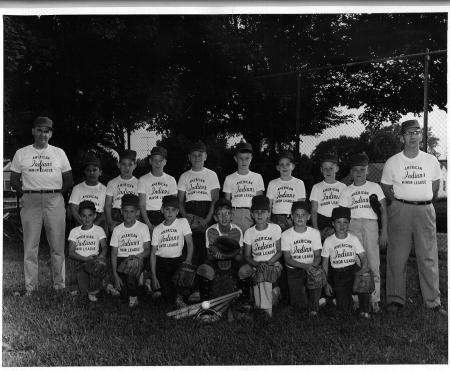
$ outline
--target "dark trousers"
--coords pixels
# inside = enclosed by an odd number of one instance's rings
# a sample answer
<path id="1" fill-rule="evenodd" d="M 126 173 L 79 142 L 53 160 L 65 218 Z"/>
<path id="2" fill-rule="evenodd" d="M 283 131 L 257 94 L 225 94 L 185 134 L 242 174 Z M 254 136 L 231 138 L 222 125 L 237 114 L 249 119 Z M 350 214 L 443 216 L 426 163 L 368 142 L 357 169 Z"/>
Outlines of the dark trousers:
<path id="1" fill-rule="evenodd" d="M 192 230 L 192 236 L 194 247 L 192 262 L 193 264 L 198 265 L 202 264 L 205 260 L 207 255 L 206 252 L 205 231 L 200 231 Z M 190 201 L 185 203 L 185 208 L 186 212 L 192 214 L 205 218 L 209 211 L 211 203 L 210 201 Z"/>
<path id="2" fill-rule="evenodd" d="M 91 291 L 99 290 L 101 286 L 101 279 L 90 275 L 83 269 L 83 262 L 75 260 L 75 269 L 77 282 L 79 291 L 82 296 L 87 296 L 88 292 L 93 292 Z"/>
<path id="3" fill-rule="evenodd" d="M 156 259 L 156 275 L 160 285 L 163 297 L 166 301 L 171 302 L 175 301 L 175 296 L 178 294 L 182 295 L 185 294 L 184 290 L 176 286 L 176 284 L 172 281 L 173 277 L 181 265 L 183 260 L 181 257 L 173 258 L 165 258 L 157 256 Z"/>
<path id="4" fill-rule="evenodd" d="M 287 280 L 289 289 L 290 297 L 290 301 L 291 305 L 293 305 L 295 309 L 302 310 L 308 309 L 308 310 L 317 312 L 319 309 L 319 301 L 321 290 L 320 288 L 310 290 L 306 288 L 307 274 L 305 270 L 300 268 L 286 268 L 287 274 Z"/>
<path id="5" fill-rule="evenodd" d="M 334 290 L 338 309 L 349 313 L 352 309 L 353 303 L 352 297 L 353 291 L 354 277 L 354 273 L 359 269 L 355 263 L 354 265 L 338 269 L 332 268 L 332 274 L 334 281 Z M 362 312 L 369 312 L 370 302 L 370 294 L 358 294 L 360 310 Z"/>
<path id="6" fill-rule="evenodd" d="M 122 299 L 129 298 L 127 297 L 133 296 L 137 296 L 138 292 L 138 290 L 139 278 L 133 275 L 128 275 L 121 273 L 117 272 L 124 285 L 124 287 L 120 290 Z M 125 257 L 119 258 L 118 256 L 117 261 L 117 266 L 118 266 L 126 259 Z"/>
<path id="7" fill-rule="evenodd" d="M 326 226 L 327 227 L 333 228 L 332 221 L 331 217 L 327 217 L 319 213 L 317 215 L 317 220 L 318 228 L 319 230 L 323 230 Z"/>
<path id="8" fill-rule="evenodd" d="M 147 210 L 147 216 L 150 222 L 153 226 L 157 226 L 158 225 L 164 221 L 164 217 L 161 211 L 159 210 Z"/>

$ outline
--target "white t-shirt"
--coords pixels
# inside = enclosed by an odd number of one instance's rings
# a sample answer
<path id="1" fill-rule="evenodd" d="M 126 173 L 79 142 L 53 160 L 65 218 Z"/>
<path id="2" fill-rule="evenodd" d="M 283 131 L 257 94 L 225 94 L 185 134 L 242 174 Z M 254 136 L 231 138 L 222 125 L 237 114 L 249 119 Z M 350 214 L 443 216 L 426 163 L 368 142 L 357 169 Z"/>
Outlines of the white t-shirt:
<path id="1" fill-rule="evenodd" d="M 156 226 L 153 231 L 152 238 L 152 246 L 157 246 L 156 255 L 165 258 L 175 258 L 181 256 L 184 244 L 184 237 L 187 235 L 192 234 L 188 221 L 184 218 L 178 218 L 169 226 L 165 226 L 164 222 Z"/>
<path id="2" fill-rule="evenodd" d="M 71 230 L 69 234 L 68 240 L 75 242 L 76 245 L 75 252 L 80 255 L 85 257 L 92 255 L 98 255 L 100 252 L 99 245 L 100 247 L 100 240 L 105 239 L 106 241 L 106 236 L 104 231 L 100 226 L 94 225 L 88 230 L 83 230 L 81 226 L 76 227 Z"/>
<path id="3" fill-rule="evenodd" d="M 211 191 L 214 189 L 220 189 L 219 181 L 216 173 L 210 169 L 204 168 L 200 171 L 194 171 L 191 169 L 183 173 L 180 177 L 178 183 L 178 190 L 185 192 L 186 202 L 193 201 L 211 201 Z"/>
<path id="4" fill-rule="evenodd" d="M 330 258 L 331 266 L 334 268 L 343 268 L 355 264 L 357 255 L 364 252 L 363 246 L 359 240 L 355 235 L 349 233 L 345 239 L 338 239 L 335 234 L 328 237 L 324 242 L 322 251 L 321 256 L 325 258 Z"/>
<path id="5" fill-rule="evenodd" d="M 377 183 L 366 181 L 365 185 L 357 186 L 351 184 L 342 191 L 339 201 L 340 206 L 351 208 L 351 218 L 360 218 L 377 220 L 377 214 L 373 210 L 370 204 L 369 197 L 372 194 L 376 194 L 379 201 L 385 198 L 384 194 L 381 188 Z"/>
<path id="6" fill-rule="evenodd" d="M 270 181 L 267 190 L 267 197 L 273 201 L 272 208 L 272 214 L 290 214 L 291 212 L 292 203 L 296 201 L 301 198 L 306 198 L 305 187 L 303 181 L 297 178 L 293 177 L 290 181 L 285 181 L 280 178 L 275 179 Z"/>
<path id="7" fill-rule="evenodd" d="M 150 235 L 148 227 L 143 223 L 137 220 L 132 227 L 128 228 L 124 226 L 124 222 L 115 227 L 112 234 L 110 245 L 118 248 L 118 257 L 127 257 L 131 255 L 136 255 L 144 251 L 144 243 L 150 241 Z"/>
<path id="8" fill-rule="evenodd" d="M 314 201 L 318 202 L 318 206 L 317 213 L 327 217 L 331 217 L 333 209 L 338 206 L 339 199 L 342 191 L 346 186 L 344 183 L 337 181 L 331 184 L 324 181 L 315 184 L 312 189 L 310 197 L 310 201 Z"/>
<path id="9" fill-rule="evenodd" d="M 162 198 L 167 195 L 177 195 L 177 185 L 174 177 L 164 173 L 159 177 L 154 176 L 151 172 L 139 178 L 137 190 L 139 194 L 146 194 L 146 210 L 157 211 L 161 209 L 162 203 Z"/>
<path id="10" fill-rule="evenodd" d="M 265 189 L 263 179 L 261 175 L 255 172 L 249 171 L 249 173 L 245 175 L 238 174 L 238 172 L 235 172 L 227 176 L 225 179 L 223 187 L 223 193 L 231 193 L 231 202 L 233 207 L 243 207 L 250 208 L 253 196 L 255 196 L 258 191 L 264 191 Z"/>
<path id="11" fill-rule="evenodd" d="M 29 145 L 16 151 L 11 166 L 11 170 L 22 175 L 22 190 L 57 190 L 62 188 L 62 173 L 72 170 L 65 152 L 62 149 L 49 145 L 46 148 L 39 150 L 33 147 L 33 145 Z"/>
<path id="12" fill-rule="evenodd" d="M 381 182 L 387 185 L 393 185 L 393 189 L 395 198 L 411 201 L 426 201 L 431 200 L 433 196 L 432 187 L 432 182 L 441 178 L 441 171 L 439 162 L 436 157 L 420 150 L 418 156 L 412 159 L 408 158 L 401 152 L 389 158 L 384 165 Z"/>
<path id="13" fill-rule="evenodd" d="M 282 233 L 281 238 L 281 251 L 290 251 L 292 259 L 300 263 L 308 264 L 312 264 L 314 260 L 314 251 L 323 249 L 322 248 L 320 232 L 314 228 L 308 227 L 306 231 L 303 233 L 296 232 L 293 226 Z"/>
<path id="14" fill-rule="evenodd" d="M 96 208 L 96 212 L 100 213 L 104 211 L 105 198 L 106 194 L 106 188 L 103 184 L 99 183 L 94 186 L 88 186 L 85 181 L 74 186 L 70 196 L 69 203 L 73 204 L 78 205 L 83 201 L 90 201 L 94 203 Z"/>
<path id="15" fill-rule="evenodd" d="M 113 198 L 112 208 L 121 208 L 121 199 L 123 195 L 129 193 L 138 196 L 138 179 L 133 176 L 129 179 L 122 179 L 120 175 L 108 182 L 106 190 L 106 195 Z"/>
<path id="16" fill-rule="evenodd" d="M 216 239 L 220 236 L 225 236 L 234 240 L 238 242 L 241 247 L 243 246 L 243 234 L 241 228 L 234 224 L 230 222 L 230 231 L 226 233 L 222 233 L 219 228 L 219 224 L 217 223 L 208 228 L 205 233 L 206 243 L 206 248 L 208 249 L 211 243 L 212 245 Z"/>
<path id="17" fill-rule="evenodd" d="M 277 253 L 276 242 L 281 239 L 281 229 L 278 225 L 273 223 L 269 223 L 266 229 L 260 231 L 256 229 L 256 226 L 251 227 L 245 231 L 244 236 L 244 243 L 250 245 L 253 259 L 257 262 L 261 262 L 270 260 L 273 256 Z"/>

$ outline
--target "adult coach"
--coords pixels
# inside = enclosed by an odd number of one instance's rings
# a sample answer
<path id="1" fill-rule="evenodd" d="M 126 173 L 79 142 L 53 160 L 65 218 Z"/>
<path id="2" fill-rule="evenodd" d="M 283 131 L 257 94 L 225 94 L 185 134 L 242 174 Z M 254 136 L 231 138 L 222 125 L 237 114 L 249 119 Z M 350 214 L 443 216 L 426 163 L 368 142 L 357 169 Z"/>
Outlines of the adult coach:
<path id="1" fill-rule="evenodd" d="M 386 280 L 387 312 L 395 313 L 404 306 L 406 299 L 406 267 L 413 240 L 419 274 L 419 279 L 423 300 L 426 307 L 446 314 L 440 303 L 438 256 L 436 233 L 436 216 L 432 200 L 437 196 L 441 174 L 440 165 L 436 157 L 419 150 L 422 134 L 420 126 L 417 120 L 408 120 L 401 124 L 400 140 L 404 146 L 403 151 L 389 158 L 385 164 L 381 181 L 381 185 L 386 197 L 392 201 L 388 209 L 388 234 L 389 244 L 387 252 L 387 275 Z"/>
<path id="2" fill-rule="evenodd" d="M 24 270 L 26 295 L 30 295 L 38 287 L 38 253 L 42 224 L 44 224 L 50 249 L 53 284 L 55 290 L 65 289 L 65 258 L 64 254 L 65 238 L 65 208 L 63 195 L 73 185 L 73 181 L 70 164 L 63 150 L 48 144 L 53 132 L 53 121 L 46 117 L 37 117 L 33 123 L 32 134 L 34 138 L 34 144 L 18 149 L 11 164 L 11 185 L 22 198 L 21 218 L 23 230 L 24 252 Z"/>

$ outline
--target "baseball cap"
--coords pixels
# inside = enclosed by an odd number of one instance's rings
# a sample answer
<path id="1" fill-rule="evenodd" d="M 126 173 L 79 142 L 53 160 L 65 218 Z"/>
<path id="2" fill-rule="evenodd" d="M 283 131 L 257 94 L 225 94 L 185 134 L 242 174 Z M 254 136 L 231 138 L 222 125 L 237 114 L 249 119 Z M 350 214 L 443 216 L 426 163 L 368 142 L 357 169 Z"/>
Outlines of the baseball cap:
<path id="1" fill-rule="evenodd" d="M 349 160 L 350 167 L 359 166 L 367 166 L 369 162 L 369 160 L 368 156 L 364 153 L 359 153 L 351 156 Z"/>
<path id="2" fill-rule="evenodd" d="M 40 127 L 46 127 L 52 130 L 53 130 L 53 122 L 50 118 L 42 116 L 38 116 L 33 122 L 33 128 Z"/>
<path id="3" fill-rule="evenodd" d="M 153 147 L 150 154 L 151 156 L 155 155 L 159 155 L 165 158 L 167 158 L 167 151 L 164 147 L 158 146 L 154 146 L 156 147 Z"/>
<path id="4" fill-rule="evenodd" d="M 306 212 L 310 213 L 310 206 L 308 202 L 306 201 L 296 201 L 292 203 L 291 212 L 292 213 L 299 209 L 305 210 Z"/>
<path id="5" fill-rule="evenodd" d="M 206 145 L 201 141 L 196 141 L 198 142 L 191 143 L 188 150 L 189 150 L 189 153 L 191 153 L 195 151 L 202 152 L 206 152 Z"/>
<path id="6" fill-rule="evenodd" d="M 101 162 L 99 158 L 93 154 L 87 154 L 84 160 L 84 167 L 86 167 L 89 165 L 93 165 L 99 168 L 101 168 Z"/>
<path id="7" fill-rule="evenodd" d="M 277 158 L 279 162 L 281 159 L 288 159 L 292 162 L 294 162 L 294 156 L 292 152 L 288 151 L 283 151 L 279 153 Z"/>
<path id="8" fill-rule="evenodd" d="M 121 199 L 121 205 L 122 207 L 127 206 L 133 206 L 137 208 L 139 207 L 139 198 L 137 195 L 128 193 L 126 194 L 124 194 Z"/>
<path id="9" fill-rule="evenodd" d="M 320 161 L 321 163 L 321 164 L 325 162 L 329 162 L 337 164 L 338 163 L 338 159 L 336 155 L 331 153 L 327 153 L 322 156 Z"/>
<path id="10" fill-rule="evenodd" d="M 94 203 L 91 201 L 86 200 L 81 202 L 80 201 L 78 208 L 78 212 L 81 212 L 81 210 L 86 209 L 93 210 L 91 211 L 96 212 L 96 208 Z"/>
<path id="11" fill-rule="evenodd" d="M 334 221 L 334 220 L 342 218 L 345 218 L 349 220 L 351 219 L 351 212 L 350 208 L 340 206 L 335 208 L 332 211 L 331 219 Z"/>
<path id="12" fill-rule="evenodd" d="M 168 196 L 164 196 L 162 200 L 162 207 L 174 207 L 178 209 L 179 207 L 179 200 L 177 196 L 173 195 L 166 195 Z"/>
<path id="13" fill-rule="evenodd" d="M 238 143 L 235 148 L 235 154 L 238 153 L 253 153 L 253 151 L 252 147 L 250 143 L 240 142 L 242 143 Z"/>
<path id="14" fill-rule="evenodd" d="M 232 209 L 232 206 L 231 201 L 225 198 L 220 198 L 215 202 L 214 209 L 216 211 L 222 207 L 226 207 L 230 209 Z"/>
<path id="15" fill-rule="evenodd" d="M 252 199 L 251 211 L 258 210 L 265 210 L 270 211 L 270 201 L 268 197 L 261 195 L 256 195 L 258 196 L 254 196 Z"/>
<path id="16" fill-rule="evenodd" d="M 119 155 L 119 161 L 121 161 L 123 159 L 129 159 L 133 161 L 136 161 L 136 157 L 137 155 L 136 151 L 132 150 L 123 150 Z"/>
<path id="17" fill-rule="evenodd" d="M 415 128 L 420 129 L 420 125 L 418 121 L 416 120 L 406 120 L 408 121 L 404 121 L 401 125 L 401 134 L 404 134 L 407 130 L 411 128 Z"/>

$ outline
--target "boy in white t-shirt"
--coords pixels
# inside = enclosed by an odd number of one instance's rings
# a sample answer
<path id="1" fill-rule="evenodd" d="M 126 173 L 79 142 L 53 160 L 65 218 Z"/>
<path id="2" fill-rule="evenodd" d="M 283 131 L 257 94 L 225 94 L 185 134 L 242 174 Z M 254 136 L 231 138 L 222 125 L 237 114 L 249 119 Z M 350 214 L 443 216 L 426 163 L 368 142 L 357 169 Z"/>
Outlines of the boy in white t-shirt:
<path id="1" fill-rule="evenodd" d="M 138 305 L 137 290 L 138 289 L 139 277 L 142 272 L 143 264 L 143 259 L 149 255 L 150 251 L 150 236 L 148 228 L 145 224 L 137 220 L 139 213 L 139 199 L 137 195 L 131 194 L 124 194 L 121 198 L 121 209 L 124 222 L 116 226 L 113 231 L 110 243 L 111 247 L 111 260 L 116 289 L 120 291 L 121 296 L 123 300 L 128 299 L 129 307 L 132 308 Z M 118 272 L 117 269 L 123 261 L 130 257 L 140 259 L 139 266 L 141 271 L 135 275 Z"/>
<path id="2" fill-rule="evenodd" d="M 278 156 L 278 160 L 276 168 L 280 172 L 280 177 L 270 181 L 267 190 L 267 196 L 270 200 L 271 217 L 271 221 L 279 225 L 283 231 L 293 226 L 291 218 L 291 207 L 293 202 L 305 200 L 306 196 L 305 187 L 303 181 L 292 176 L 292 173 L 295 167 L 294 158 L 293 154 L 288 151 L 283 151 Z"/>
<path id="3" fill-rule="evenodd" d="M 270 202 L 267 197 L 261 195 L 253 197 L 251 209 L 253 217 L 256 225 L 248 229 L 244 234 L 245 259 L 247 264 L 241 267 L 239 271 L 239 277 L 244 279 L 253 275 L 254 282 L 253 291 L 256 308 L 263 310 L 268 317 L 272 317 L 273 293 L 273 285 L 279 277 L 281 273 L 282 267 L 278 260 L 282 256 L 281 247 L 281 228 L 276 224 L 268 223 L 270 208 Z M 273 273 L 266 276 L 263 271 L 270 271 Z M 271 276 L 270 281 L 268 276 Z"/>
<path id="4" fill-rule="evenodd" d="M 193 248 L 192 233 L 186 218 L 177 218 L 179 211 L 179 201 L 176 195 L 163 196 L 161 210 L 164 216 L 164 221 L 153 229 L 151 254 L 150 256 L 152 280 L 152 289 L 156 292 L 161 291 L 163 296 L 167 301 L 172 302 L 175 300 L 175 304 L 179 307 L 185 307 L 186 304 L 182 298 L 188 294 L 190 289 L 177 286 L 173 283 L 173 278 L 183 262 L 182 254 L 184 245 L 186 242 L 186 258 L 184 262 L 191 263 L 193 252 Z"/>
<path id="5" fill-rule="evenodd" d="M 106 258 L 107 248 L 105 231 L 100 226 L 93 224 L 96 217 L 96 207 L 94 203 L 90 201 L 83 201 L 79 203 L 77 212 L 81 221 L 81 226 L 76 227 L 71 230 L 68 238 L 69 244 L 69 256 L 76 261 L 76 275 L 82 303 L 93 302 L 97 301 L 96 293 L 100 289 L 101 277 L 94 277 L 87 272 L 84 268 L 84 263 L 99 257 Z"/>
<path id="6" fill-rule="evenodd" d="M 353 183 L 344 189 L 341 193 L 338 205 L 351 208 L 351 219 L 349 227 L 349 231 L 354 234 L 360 239 L 367 256 L 369 267 L 374 276 L 375 285 L 375 289 L 371 296 L 372 313 L 379 313 L 381 309 L 379 304 L 380 300 L 380 265 L 379 246 L 385 247 L 387 244 L 387 218 L 385 196 L 379 184 L 372 182 L 366 180 L 369 160 L 366 153 L 352 155 L 350 159 L 351 173 L 353 179 Z M 379 214 L 372 208 L 370 201 L 370 195 L 375 195 L 381 206 Z M 381 230 L 379 233 L 378 222 L 381 217 Z"/>
<path id="7" fill-rule="evenodd" d="M 204 167 L 204 164 L 207 158 L 206 147 L 204 143 L 200 141 L 190 145 L 188 157 L 192 167 L 181 175 L 178 182 L 178 187 L 179 209 L 181 216 L 187 219 L 190 225 L 193 234 L 194 250 L 192 260 L 193 264 L 198 265 L 202 263 L 206 257 L 205 238 L 205 232 L 209 225 L 213 217 L 214 209 L 214 203 L 219 197 L 220 184 L 216 173 L 213 171 Z"/>
<path id="8" fill-rule="evenodd" d="M 250 171 L 249 167 L 253 157 L 253 151 L 250 143 L 238 143 L 235 150 L 234 159 L 237 164 L 237 171 L 227 176 L 224 181 L 223 190 L 225 198 L 231 200 L 232 208 L 232 222 L 241 228 L 242 231 L 244 232 L 254 224 L 250 210 L 252 198 L 256 195 L 262 195 L 265 189 L 263 179 L 260 174 Z"/>
<path id="9" fill-rule="evenodd" d="M 132 150 L 125 150 L 120 153 L 118 166 L 120 170 L 120 175 L 108 182 L 106 191 L 105 206 L 105 214 L 110 234 L 115 226 L 123 221 L 123 218 L 121 210 L 121 199 L 124 194 L 133 194 L 138 196 L 138 179 L 133 176 L 133 172 L 136 167 L 136 151 Z"/>
<path id="10" fill-rule="evenodd" d="M 307 276 L 314 264 L 317 268 L 320 264 L 322 245 L 319 231 L 306 225 L 310 217 L 309 204 L 305 201 L 297 201 L 292 204 L 291 214 L 294 226 L 283 232 L 281 238 L 281 248 L 286 266 L 290 300 L 291 305 L 298 310 L 309 310 L 310 315 L 314 316 L 318 314 L 321 288 L 313 289 L 307 289 L 306 285 L 307 281 Z"/>
<path id="11" fill-rule="evenodd" d="M 326 154 L 322 157 L 321 162 L 320 169 L 324 179 L 323 181 L 314 185 L 311 191 L 310 199 L 311 205 L 311 216 L 312 226 L 320 231 L 322 241 L 335 232 L 332 225 L 331 214 L 333 209 L 338 206 L 340 195 L 342 191 L 346 186 L 345 184 L 336 180 L 336 175 L 339 170 L 338 161 L 337 157 L 332 154 Z"/>
<path id="12" fill-rule="evenodd" d="M 368 272 L 367 260 L 366 255 L 360 241 L 355 235 L 348 233 L 349 225 L 351 218 L 351 212 L 349 208 L 341 207 L 333 208 L 332 214 L 333 226 L 336 233 L 328 237 L 323 244 L 322 255 L 322 267 L 328 276 L 329 263 L 331 263 L 331 274 L 333 278 L 333 288 L 328 282 L 325 288 L 326 294 L 330 296 L 335 293 L 337 309 L 347 312 L 351 312 L 353 304 L 352 296 L 355 273 L 360 274 Z M 370 303 L 370 294 L 358 294 L 360 313 L 361 317 L 368 319 L 370 317 L 369 313 Z M 357 258 L 359 258 L 361 269 L 357 264 Z"/>
<path id="13" fill-rule="evenodd" d="M 78 225 L 82 224 L 79 209 L 80 202 L 85 201 L 90 201 L 95 204 L 96 212 L 96 217 L 93 223 L 100 226 L 107 232 L 107 225 L 104 213 L 104 208 L 106 192 L 106 187 L 98 181 L 102 173 L 100 159 L 93 154 L 88 154 L 84 161 L 84 172 L 86 180 L 85 181 L 74 186 L 70 196 L 69 203 L 70 211 L 73 219 L 76 223 Z"/>

